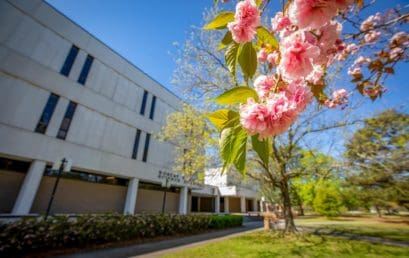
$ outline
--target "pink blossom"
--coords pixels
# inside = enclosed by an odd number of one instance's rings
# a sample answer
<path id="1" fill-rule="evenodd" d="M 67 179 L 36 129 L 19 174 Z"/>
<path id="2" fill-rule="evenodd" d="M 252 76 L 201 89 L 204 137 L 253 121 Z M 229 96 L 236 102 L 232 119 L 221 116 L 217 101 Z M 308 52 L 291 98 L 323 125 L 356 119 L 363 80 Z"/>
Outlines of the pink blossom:
<path id="1" fill-rule="evenodd" d="M 235 41 L 238 43 L 245 43 L 251 41 L 254 37 L 256 32 L 256 28 L 260 23 L 260 13 L 256 6 L 255 2 L 252 0 L 247 0 L 243 1 L 240 1 L 236 6 L 235 21 L 228 23 L 227 27 L 231 31 L 234 42 Z"/>
<path id="2" fill-rule="evenodd" d="M 409 45 L 409 35 L 405 32 L 402 31 L 395 34 L 394 35 L 391 39 L 390 42 L 391 45 L 396 46 L 405 45 L 403 46 Z"/>
<path id="3" fill-rule="evenodd" d="M 254 84 L 255 89 L 261 99 L 267 96 L 271 91 L 275 85 L 276 83 L 275 79 L 271 76 L 260 75 L 255 79 Z"/>
<path id="4" fill-rule="evenodd" d="M 372 61 L 371 60 L 370 58 L 366 58 L 362 56 L 360 56 L 355 60 L 353 65 L 358 66 L 362 65 L 363 64 L 368 64 Z"/>
<path id="5" fill-rule="evenodd" d="M 314 65 L 313 70 L 307 77 L 306 80 L 314 84 L 321 84 L 322 82 L 323 77 L 325 73 L 324 69 L 319 65 Z"/>
<path id="6" fill-rule="evenodd" d="M 267 56 L 268 54 L 265 48 L 261 48 L 257 54 L 257 58 L 258 62 L 261 62 L 262 63 L 267 61 Z"/>
<path id="7" fill-rule="evenodd" d="M 240 107 L 240 122 L 244 129 L 245 128 L 248 133 L 252 135 L 259 133 L 259 134 L 263 134 L 271 126 L 270 113 L 266 105 L 262 104 L 256 103 L 253 98 L 249 98 L 246 104 L 242 104 Z"/>
<path id="8" fill-rule="evenodd" d="M 334 91 L 333 94 L 332 93 L 334 99 L 339 100 L 346 98 L 347 94 L 347 91 L 344 89 L 341 89 Z"/>
<path id="9" fill-rule="evenodd" d="M 285 89 L 287 93 L 287 97 L 295 103 L 297 111 L 300 112 L 304 111 L 308 104 L 311 102 L 312 98 L 312 94 L 309 87 L 308 87 L 304 81 L 300 80 L 292 82 L 291 82 Z"/>
<path id="10" fill-rule="evenodd" d="M 238 22 L 234 21 L 235 22 L 228 23 L 228 29 L 231 31 L 233 40 L 238 43 L 245 43 L 250 41 L 255 38 L 254 37 L 256 33 L 256 32 L 255 28 L 248 26 L 246 26 Z"/>
<path id="11" fill-rule="evenodd" d="M 395 60 L 399 59 L 404 52 L 404 50 L 402 48 L 398 47 L 394 48 L 389 52 L 389 57 L 390 59 Z"/>
<path id="12" fill-rule="evenodd" d="M 366 43 L 372 43 L 376 42 L 379 38 L 381 34 L 379 31 L 369 31 L 369 32 L 365 34 L 364 39 Z"/>
<path id="13" fill-rule="evenodd" d="M 338 22 L 332 21 L 323 26 L 319 31 L 320 35 L 319 40 L 317 44 L 320 48 L 320 56 L 313 60 L 315 64 L 327 64 L 331 62 L 334 56 L 338 51 L 338 46 L 336 43 L 339 39 L 339 35 L 342 29 L 342 25 Z"/>
<path id="14" fill-rule="evenodd" d="M 279 65 L 278 70 L 285 80 L 290 81 L 296 80 L 296 79 L 307 76 L 313 69 L 312 60 L 318 57 L 320 52 L 319 48 L 309 43 L 305 42 L 305 38 L 303 35 L 295 34 L 294 36 L 288 37 L 282 45 L 281 55 L 281 60 Z"/>
<path id="15" fill-rule="evenodd" d="M 357 68 L 350 69 L 352 68 L 348 69 L 348 74 L 353 76 L 357 76 L 362 75 L 362 71 L 360 67 L 355 67 Z"/>
<path id="16" fill-rule="evenodd" d="M 289 26 L 291 26 L 291 22 L 289 18 L 286 16 L 284 16 L 282 12 L 277 12 L 275 17 L 271 19 L 272 28 L 272 32 L 276 33 L 281 31 Z"/>
<path id="17" fill-rule="evenodd" d="M 270 111 L 271 117 L 271 126 L 264 134 L 260 134 L 259 137 L 269 137 L 281 134 L 288 130 L 289 127 L 294 123 L 297 118 L 299 113 L 295 102 L 287 97 L 285 93 L 281 92 L 283 93 L 274 94 L 271 98 L 267 99 L 267 106 Z"/>
<path id="18" fill-rule="evenodd" d="M 333 108 L 337 107 L 337 105 L 333 100 L 327 99 L 326 101 L 325 99 L 324 105 L 329 108 Z"/>
<path id="19" fill-rule="evenodd" d="M 278 51 L 273 51 L 272 53 L 268 54 L 267 59 L 267 60 L 270 64 L 277 65 L 279 61 L 279 55 Z"/>
<path id="20" fill-rule="evenodd" d="M 382 17 L 380 13 L 379 12 L 374 15 L 370 15 L 366 20 L 362 22 L 360 29 L 363 31 L 366 31 L 374 28 L 374 26 L 378 24 L 381 20 L 382 22 Z"/>
<path id="21" fill-rule="evenodd" d="M 359 46 L 358 46 L 354 43 L 350 43 L 352 44 L 347 45 L 346 50 L 348 53 L 355 54 L 359 51 Z"/>
<path id="22" fill-rule="evenodd" d="M 301 29 L 316 29 L 322 26 L 329 21 L 336 14 L 337 8 L 334 1 L 328 0 L 296 0 L 289 6 L 289 17 L 291 22 L 296 25 Z"/>

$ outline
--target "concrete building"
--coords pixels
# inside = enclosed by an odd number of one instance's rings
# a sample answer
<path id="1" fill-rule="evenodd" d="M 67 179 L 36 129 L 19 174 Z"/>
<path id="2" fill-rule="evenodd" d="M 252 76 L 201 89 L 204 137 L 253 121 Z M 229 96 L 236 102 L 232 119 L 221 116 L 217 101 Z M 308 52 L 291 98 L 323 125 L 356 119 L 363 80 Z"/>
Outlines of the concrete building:
<path id="1" fill-rule="evenodd" d="M 184 214 L 190 211 L 192 206 L 192 191 L 179 174 L 172 173 L 175 152 L 172 143 L 160 142 L 153 137 L 164 124 L 166 116 L 180 107 L 180 99 L 107 46 L 42 0 L 2 0 L 0 4 L 0 195 L 0 213 L 19 215 L 45 213 L 56 177 L 56 172 L 49 169 L 55 161 L 67 158 L 73 162 L 71 171 L 62 175 L 51 211 L 55 213 L 122 212 L 130 215 L 139 212 L 158 212 L 164 207 L 166 212 L 178 212 Z M 218 211 L 220 196 L 226 191 L 209 186 L 204 191 L 214 190 L 211 194 L 214 213 Z M 172 183 L 169 189 L 160 186 L 166 180 Z M 167 190 L 165 203 L 162 197 Z"/>

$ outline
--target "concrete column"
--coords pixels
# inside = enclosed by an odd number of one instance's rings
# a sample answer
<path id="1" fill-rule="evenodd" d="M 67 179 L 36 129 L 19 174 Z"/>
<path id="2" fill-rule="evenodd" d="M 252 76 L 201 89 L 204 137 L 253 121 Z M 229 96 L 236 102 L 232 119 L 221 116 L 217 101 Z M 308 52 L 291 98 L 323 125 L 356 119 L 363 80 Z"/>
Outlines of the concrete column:
<path id="1" fill-rule="evenodd" d="M 229 209 L 229 198 L 228 197 L 224 197 L 224 211 L 225 213 L 229 213 L 230 212 Z"/>
<path id="2" fill-rule="evenodd" d="M 187 214 L 188 195 L 188 187 L 186 186 L 182 187 L 181 187 L 180 193 L 179 206 L 179 214 Z"/>
<path id="3" fill-rule="evenodd" d="M 19 215 L 24 215 L 29 214 L 35 197 L 43 175 L 46 164 L 44 161 L 34 160 L 31 164 L 29 169 L 24 179 L 12 211 L 12 214 Z"/>
<path id="4" fill-rule="evenodd" d="M 220 197 L 218 194 L 215 198 L 215 213 L 220 213 Z"/>
<path id="5" fill-rule="evenodd" d="M 258 211 L 258 203 L 257 199 L 253 199 L 252 202 L 253 207 L 253 211 L 256 212 Z"/>
<path id="6" fill-rule="evenodd" d="M 201 210 L 200 211 L 201 203 L 201 197 L 198 196 L 197 199 L 198 197 L 197 206 L 197 211 L 200 212 Z"/>
<path id="7" fill-rule="evenodd" d="M 241 197 L 240 200 L 240 205 L 241 213 L 245 213 L 246 211 L 246 201 L 245 197 Z"/>
<path id="8" fill-rule="evenodd" d="M 124 213 L 126 215 L 133 215 L 135 210 L 137 195 L 138 191 L 139 179 L 135 178 L 130 178 L 129 181 L 127 190 L 127 194 L 125 202 Z"/>
<path id="9" fill-rule="evenodd" d="M 260 208 L 260 212 L 264 212 L 263 203 L 263 202 L 261 199 L 259 203 Z"/>

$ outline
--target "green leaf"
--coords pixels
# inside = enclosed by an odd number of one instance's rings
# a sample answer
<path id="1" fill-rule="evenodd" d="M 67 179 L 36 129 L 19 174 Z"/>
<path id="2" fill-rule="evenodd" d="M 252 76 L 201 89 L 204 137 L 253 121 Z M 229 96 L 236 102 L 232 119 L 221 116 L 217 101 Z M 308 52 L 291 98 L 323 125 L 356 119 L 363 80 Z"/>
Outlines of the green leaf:
<path id="1" fill-rule="evenodd" d="M 227 31 L 225 35 L 220 43 L 218 47 L 218 50 L 221 50 L 225 48 L 231 43 L 233 42 L 232 35 L 230 31 Z"/>
<path id="2" fill-rule="evenodd" d="M 263 2 L 263 0 L 256 0 L 256 6 L 259 7 L 260 7 Z"/>
<path id="3" fill-rule="evenodd" d="M 232 12 L 221 12 L 223 13 L 219 13 L 211 22 L 207 24 L 203 27 L 205 30 L 220 29 L 224 29 L 226 28 L 228 23 L 234 21 L 234 13 Z"/>
<path id="4" fill-rule="evenodd" d="M 279 43 L 272 33 L 266 28 L 262 26 L 259 26 L 256 30 L 257 34 L 257 38 L 259 42 L 260 43 L 268 44 L 274 49 L 279 50 Z M 258 44 L 260 45 L 262 44 Z"/>
<path id="5" fill-rule="evenodd" d="M 239 44 L 233 41 L 229 46 L 228 44 L 225 54 L 225 61 L 229 70 L 234 78 L 236 78 L 236 69 L 238 56 Z"/>
<path id="6" fill-rule="evenodd" d="M 252 97 L 255 101 L 258 101 L 258 96 L 255 90 L 252 88 L 245 86 L 239 86 L 241 87 L 236 87 L 232 89 L 225 92 L 219 96 L 212 100 L 218 104 L 224 105 L 229 104 L 246 103 L 248 98 Z"/>
<path id="7" fill-rule="evenodd" d="M 256 136 L 252 136 L 252 146 L 254 150 L 258 155 L 263 162 L 265 166 L 268 166 L 269 162 L 270 148 L 269 140 L 267 139 L 261 141 L 257 138 L 259 137 L 255 135 Z"/>
<path id="8" fill-rule="evenodd" d="M 253 46 L 252 42 L 248 42 L 243 45 L 240 52 L 238 59 L 238 61 L 243 72 L 245 79 L 248 79 L 253 77 L 256 71 L 257 67 L 257 55 L 256 51 Z"/>
<path id="9" fill-rule="evenodd" d="M 311 90 L 313 94 L 313 95 L 319 103 L 323 102 L 324 100 L 328 98 L 324 93 L 325 85 L 311 85 Z"/>
<path id="10" fill-rule="evenodd" d="M 224 130 L 223 129 L 235 126 L 239 124 L 239 114 L 236 112 L 226 109 L 221 109 L 209 114 L 206 114 L 205 117 L 207 117 L 214 126 L 220 131 Z"/>
<path id="11" fill-rule="evenodd" d="M 246 155 L 247 133 L 241 126 L 237 125 L 239 126 L 227 128 L 222 131 L 220 139 L 220 150 L 222 159 L 224 163 L 223 172 L 227 168 L 234 164 L 238 171 L 244 173 L 246 166 Z"/>

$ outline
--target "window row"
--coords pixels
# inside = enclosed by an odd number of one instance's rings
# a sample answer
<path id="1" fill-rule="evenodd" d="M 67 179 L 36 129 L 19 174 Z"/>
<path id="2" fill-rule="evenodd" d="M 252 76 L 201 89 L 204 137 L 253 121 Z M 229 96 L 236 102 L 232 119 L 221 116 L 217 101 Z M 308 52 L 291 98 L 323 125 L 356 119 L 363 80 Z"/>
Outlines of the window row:
<path id="1" fill-rule="evenodd" d="M 51 93 L 45 106 L 35 129 L 35 132 L 45 134 L 46 131 L 51 119 L 60 97 L 53 93 Z M 70 101 L 68 105 L 63 119 L 60 125 L 58 132 L 56 136 L 59 139 L 65 140 L 67 136 L 70 126 L 72 120 L 74 116 L 77 105 L 77 103 Z M 136 132 L 132 154 L 132 159 L 137 159 L 139 144 L 142 132 L 139 128 Z M 146 133 L 145 141 L 142 158 L 142 162 L 146 162 L 148 157 L 148 153 L 151 135 L 150 133 Z"/>
<path id="2" fill-rule="evenodd" d="M 72 68 L 76 58 L 79 52 L 79 48 L 73 44 L 70 50 L 60 71 L 60 75 L 61 74 L 68 77 Z M 91 55 L 87 55 L 87 57 L 81 71 L 77 82 L 83 85 L 85 85 L 86 80 L 91 68 L 94 59 Z M 145 115 L 146 105 L 149 92 L 145 90 L 143 94 L 142 105 L 141 103 L 140 113 L 143 117 Z M 153 121 L 155 111 L 156 101 L 156 96 L 153 95 L 149 114 L 149 118 Z"/>
<path id="3" fill-rule="evenodd" d="M 72 68 L 79 51 L 78 47 L 74 45 L 73 44 L 59 73 L 65 76 L 68 77 Z M 85 85 L 86 80 L 91 68 L 94 58 L 90 55 L 88 54 L 79 76 L 77 82 L 83 85 Z"/>
<path id="4" fill-rule="evenodd" d="M 143 96 L 140 112 L 140 113 L 143 117 L 145 114 L 146 105 L 148 96 L 148 91 L 145 90 Z M 155 108 L 156 104 L 156 96 L 153 95 L 150 109 L 149 117 L 152 121 L 154 117 Z"/>

